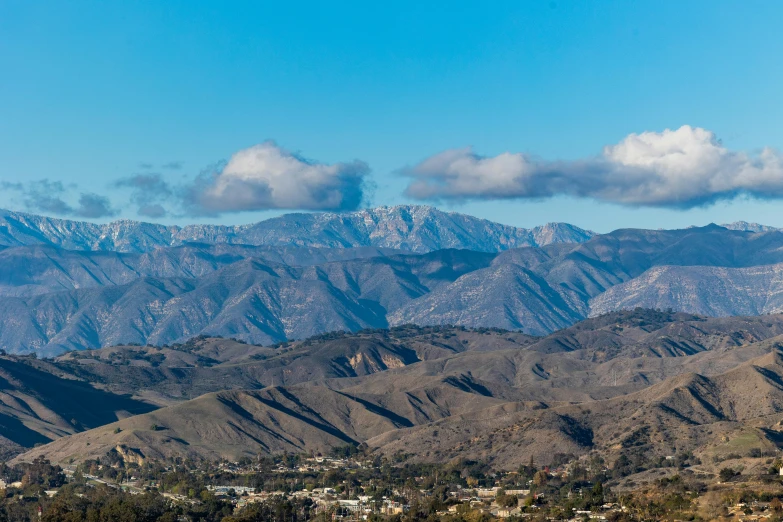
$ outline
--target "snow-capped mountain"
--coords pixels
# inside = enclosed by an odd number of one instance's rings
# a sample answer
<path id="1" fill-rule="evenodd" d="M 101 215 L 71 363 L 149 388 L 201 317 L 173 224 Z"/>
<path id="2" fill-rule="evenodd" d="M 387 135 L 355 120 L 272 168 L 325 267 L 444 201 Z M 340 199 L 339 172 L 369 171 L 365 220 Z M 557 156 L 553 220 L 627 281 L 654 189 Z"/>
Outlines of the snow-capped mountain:
<path id="1" fill-rule="evenodd" d="M 446 248 L 453 248 L 492 252 L 525 246 L 541 246 L 553 243 L 578 243 L 589 239 L 594 233 L 566 223 L 552 223 L 530 229 L 513 227 L 461 214 L 441 211 L 431 207 L 402 205 L 391 207 L 381 207 L 347 213 L 293 213 L 252 224 L 235 226 L 211 225 L 166 226 L 129 220 L 121 220 L 103 224 L 66 220 L 10 211 L 0 211 L 0 246 L 51 245 L 73 250 L 133 252 L 140 253 L 163 247 L 177 246 L 187 242 L 200 242 L 214 244 L 239 244 L 259 246 L 297 246 L 331 248 L 344 248 L 368 246 L 397 249 L 420 253 Z"/>

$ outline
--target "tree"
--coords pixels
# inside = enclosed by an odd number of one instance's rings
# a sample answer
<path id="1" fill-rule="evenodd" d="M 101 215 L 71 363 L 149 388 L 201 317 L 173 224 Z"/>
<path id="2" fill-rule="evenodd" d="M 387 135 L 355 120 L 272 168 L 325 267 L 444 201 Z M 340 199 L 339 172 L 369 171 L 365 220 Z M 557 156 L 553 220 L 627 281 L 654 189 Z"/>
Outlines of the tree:
<path id="1" fill-rule="evenodd" d="M 548 481 L 548 475 L 545 471 L 541 470 L 536 473 L 533 478 L 533 482 L 534 486 L 538 487 L 545 486 Z"/>
<path id="2" fill-rule="evenodd" d="M 631 516 L 628 513 L 616 511 L 613 511 L 607 514 L 607 522 L 631 522 L 632 520 Z"/>
<path id="3" fill-rule="evenodd" d="M 598 504 L 602 504 L 604 500 L 604 491 L 602 483 L 599 481 L 594 484 L 592 491 L 592 498 L 594 503 Z"/>
<path id="4" fill-rule="evenodd" d="M 39 456 L 30 464 L 24 464 L 25 472 L 21 480 L 25 486 L 32 485 L 39 485 L 45 488 L 57 488 L 61 486 L 65 483 L 65 476 L 59 466 L 53 466 L 43 456 Z"/>
<path id="5" fill-rule="evenodd" d="M 738 474 L 734 469 L 726 467 L 728 468 L 722 468 L 719 472 L 719 477 L 722 482 L 726 482 L 729 481 Z"/>
<path id="6" fill-rule="evenodd" d="M 506 494 L 504 490 L 500 489 L 496 497 L 496 501 L 499 506 L 505 508 L 512 508 L 518 506 L 518 497 L 515 495 L 510 495 Z"/>

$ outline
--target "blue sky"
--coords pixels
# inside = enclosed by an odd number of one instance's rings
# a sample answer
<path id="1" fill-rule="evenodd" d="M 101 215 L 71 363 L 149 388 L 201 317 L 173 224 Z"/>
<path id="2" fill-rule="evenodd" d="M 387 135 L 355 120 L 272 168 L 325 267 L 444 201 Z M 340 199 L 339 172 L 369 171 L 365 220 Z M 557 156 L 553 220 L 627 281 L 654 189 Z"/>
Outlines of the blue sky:
<path id="1" fill-rule="evenodd" d="M 171 223 L 204 222 L 245 223 L 286 212 L 280 206 L 309 209 L 422 202 L 522 227 L 562 220 L 602 232 L 622 227 L 666 228 L 740 220 L 783 226 L 782 191 L 775 178 L 751 186 L 746 177 L 707 194 L 672 195 L 682 180 L 666 185 L 664 199 L 651 200 L 627 188 L 621 195 L 608 195 L 605 179 L 599 188 L 545 187 L 542 192 L 515 184 L 506 195 L 499 161 L 479 170 L 482 159 L 509 153 L 534 160 L 537 180 L 566 163 L 566 184 L 594 171 L 607 167 L 602 148 L 622 143 L 632 133 L 659 133 L 685 125 L 709 130 L 734 160 L 716 168 L 730 177 L 736 165 L 756 165 L 762 148 L 783 149 L 783 69 L 779 66 L 783 43 L 778 33 L 783 4 L 775 2 L 574 1 L 536 2 L 175 2 L 35 2 L 6 0 L 0 4 L 0 110 L 1 206 L 105 221 L 121 216 Z M 294 164 L 294 188 L 305 175 L 329 177 L 309 198 L 273 198 L 267 188 L 247 184 L 246 176 L 271 164 Z M 442 152 L 466 147 L 475 169 L 457 177 L 419 167 L 421 162 Z M 455 189 L 451 184 L 478 180 L 476 172 L 489 173 L 492 190 Z M 217 177 L 227 166 L 242 183 L 223 190 Z M 414 179 L 433 185 L 427 200 L 406 188 Z M 354 194 L 332 204 L 362 180 L 361 204 Z M 230 160 L 239 151 L 252 151 L 251 164 Z M 154 218 L 137 213 L 144 206 L 166 209 Z M 631 176 L 625 163 L 608 180 Z M 661 174 L 634 167 L 632 175 Z M 763 171 L 773 178 L 779 173 L 773 166 Z M 231 203 L 246 194 L 248 200 L 236 207 Z M 682 175 L 706 175 L 697 169 Z"/>

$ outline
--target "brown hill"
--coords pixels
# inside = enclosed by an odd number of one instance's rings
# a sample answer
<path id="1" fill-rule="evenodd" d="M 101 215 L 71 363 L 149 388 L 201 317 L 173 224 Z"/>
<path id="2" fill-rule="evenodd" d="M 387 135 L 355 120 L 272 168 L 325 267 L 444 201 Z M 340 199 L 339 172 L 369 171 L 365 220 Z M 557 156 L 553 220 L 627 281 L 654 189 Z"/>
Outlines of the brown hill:
<path id="1" fill-rule="evenodd" d="M 229 339 L 197 338 L 186 344 L 160 348 L 154 347 L 123 346 L 87 351 L 73 351 L 57 358 L 54 363 L 59 370 L 117 393 L 133 394 L 144 400 L 164 405 L 227 389 L 257 389 L 270 386 L 285 386 L 309 382 L 365 376 L 427 360 L 443 359 L 467 351 L 488 352 L 506 349 L 518 350 L 538 339 L 516 332 L 483 330 L 477 331 L 462 328 L 405 326 L 386 330 L 374 330 L 348 334 L 342 333 L 328 334 L 302 341 L 270 347 L 252 346 Z"/>
<path id="2" fill-rule="evenodd" d="M 783 354 L 776 350 L 712 378 L 692 373 L 676 376 L 637 392 L 610 399 L 556 407 L 543 411 L 533 411 L 508 404 L 451 417 L 426 425 L 386 433 L 367 441 L 371 447 L 384 454 L 407 454 L 419 459 L 435 459 L 470 458 L 487 460 L 511 469 L 523 464 L 532 456 L 539 462 L 549 462 L 555 453 L 583 454 L 595 451 L 612 458 L 629 449 L 646 452 L 651 456 L 663 456 L 692 451 L 699 455 L 711 455 L 720 450 L 725 454 L 734 451 L 731 441 L 739 433 L 750 429 L 757 435 L 758 447 L 777 447 L 783 434 L 779 423 L 783 417 Z"/>
<path id="3" fill-rule="evenodd" d="M 52 361 L 35 361 L 36 366 L 92 389 L 90 382 L 114 392 L 128 391 L 140 382 L 147 392 L 138 394 L 168 407 L 61 439 L 27 453 L 22 459 L 42 454 L 59 461 L 98 456 L 119 446 L 148 457 L 236 458 L 243 455 L 289 451 L 323 451 L 335 445 L 367 443 L 375 451 L 386 454 L 403 453 L 417 459 L 487 458 L 511 467 L 525 463 L 532 453 L 540 463 L 559 453 L 603 452 L 610 457 L 629 449 L 665 456 L 684 451 L 718 451 L 718 443 L 736 430 L 754 428 L 771 445 L 783 402 L 783 374 L 778 353 L 783 319 L 779 316 L 713 319 L 639 309 L 596 318 L 541 339 L 497 330 L 407 327 L 323 336 L 285 346 L 256 347 L 228 340 L 203 338 L 169 348 L 125 347 L 69 354 Z M 52 429 L 48 439 L 80 430 L 57 433 Z M 185 402 L 181 399 L 200 392 L 204 395 Z"/>
<path id="4" fill-rule="evenodd" d="M 495 392 L 481 383 L 464 377 L 460 379 L 448 378 L 402 392 L 378 395 L 359 393 L 351 389 L 339 391 L 320 386 L 273 387 L 255 391 L 230 391 L 208 394 L 193 400 L 126 419 L 34 449 L 21 457 L 26 459 L 41 454 L 60 462 L 100 456 L 119 446 L 131 448 L 134 454 L 152 458 L 169 458 L 175 456 L 210 459 L 223 458 L 231 459 L 265 453 L 324 451 L 331 447 L 348 444 L 357 444 L 383 433 L 506 402 L 517 397 Z M 527 407 L 541 407 L 534 403 Z"/>
<path id="5" fill-rule="evenodd" d="M 9 451 L 47 442 L 60 437 L 109 423 L 123 418 L 153 410 L 155 406 L 124 396 L 97 389 L 88 383 L 60 375 L 48 364 L 32 360 L 22 361 L 17 357 L 0 356 L 0 437 L 8 442 L 5 446 Z"/>

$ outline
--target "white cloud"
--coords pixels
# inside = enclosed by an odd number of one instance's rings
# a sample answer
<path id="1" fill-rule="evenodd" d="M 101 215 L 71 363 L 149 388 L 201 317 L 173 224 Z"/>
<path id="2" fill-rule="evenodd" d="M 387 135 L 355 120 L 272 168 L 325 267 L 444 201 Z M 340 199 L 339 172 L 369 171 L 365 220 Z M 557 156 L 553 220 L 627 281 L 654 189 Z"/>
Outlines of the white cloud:
<path id="1" fill-rule="evenodd" d="M 564 195 L 632 205 L 689 208 L 744 194 L 760 198 L 783 198 L 783 160 L 780 154 L 768 147 L 756 155 L 729 150 L 722 146 L 713 133 L 704 129 L 684 126 L 678 129 L 629 135 L 616 145 L 607 146 L 599 156 L 576 161 L 561 162 L 543 161 L 520 153 L 505 153 L 492 157 L 479 157 L 469 148 L 449 150 L 431 157 L 402 173 L 412 179 L 405 193 L 410 197 L 427 200 L 450 200 L 540 198 Z"/>
<path id="2" fill-rule="evenodd" d="M 211 175 L 201 177 L 189 190 L 186 198 L 191 210 L 197 213 L 215 213 L 270 209 L 348 210 L 356 209 L 362 201 L 364 177 L 370 172 L 368 166 L 359 160 L 349 163 L 324 164 L 308 161 L 281 148 L 270 140 L 235 153 L 221 170 Z"/>

